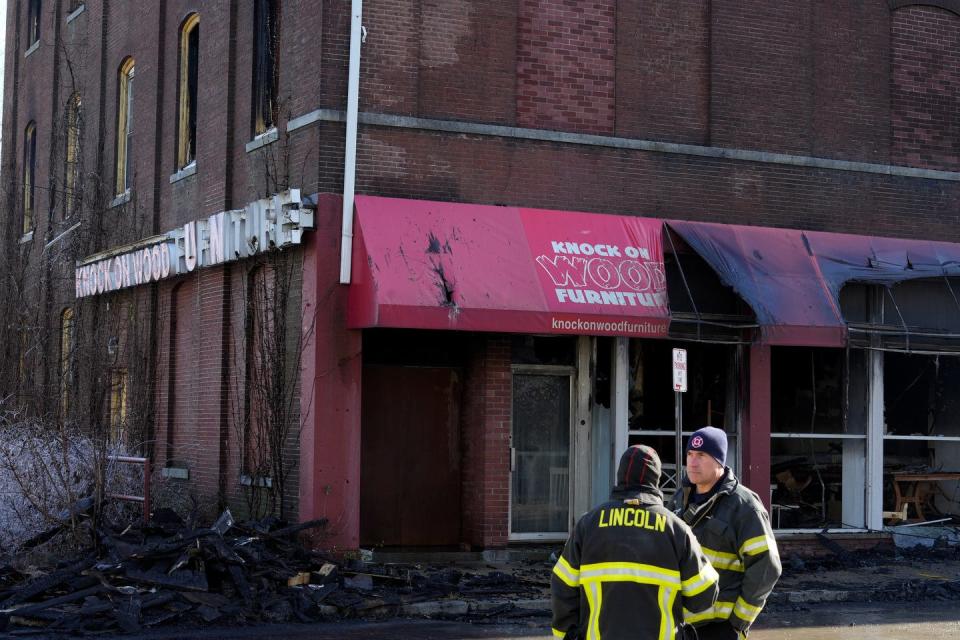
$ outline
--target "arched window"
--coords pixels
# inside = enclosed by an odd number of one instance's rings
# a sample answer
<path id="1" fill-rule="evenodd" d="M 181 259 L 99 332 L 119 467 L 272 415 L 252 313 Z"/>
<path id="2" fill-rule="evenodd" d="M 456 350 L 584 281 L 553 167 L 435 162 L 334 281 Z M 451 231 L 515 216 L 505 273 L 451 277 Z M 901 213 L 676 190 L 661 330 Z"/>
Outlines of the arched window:
<path id="1" fill-rule="evenodd" d="M 134 58 L 128 58 L 120 66 L 118 76 L 117 130 L 116 155 L 116 194 L 121 195 L 127 192 L 130 188 L 132 181 L 131 171 L 132 167 L 131 157 L 132 153 L 134 80 L 135 70 Z"/>
<path id="2" fill-rule="evenodd" d="M 258 135 L 264 133 L 275 125 L 278 113 L 278 63 L 280 0 L 254 0 L 254 56 L 253 79 L 253 134 Z"/>
<path id="3" fill-rule="evenodd" d="M 27 125 L 24 136 L 23 163 L 23 208 L 22 231 L 25 235 L 33 229 L 34 223 L 35 197 L 36 167 L 36 130 L 34 121 Z"/>
<path id="4" fill-rule="evenodd" d="M 65 176 L 64 213 L 65 217 L 72 214 L 76 203 L 79 184 L 80 148 L 81 129 L 82 125 L 81 98 L 75 92 L 67 103 L 66 124 Z"/>
<path id="5" fill-rule="evenodd" d="M 180 68 L 178 122 L 177 168 L 181 169 L 195 160 L 196 147 L 198 70 L 199 34 L 199 14 L 193 13 L 185 20 L 181 29 L 180 44 Z"/>
<path id="6" fill-rule="evenodd" d="M 60 366 L 60 399 L 62 420 L 66 420 L 69 408 L 69 392 L 72 381 L 72 367 L 73 357 L 72 353 L 74 344 L 73 335 L 73 325 L 74 311 L 69 307 L 62 310 L 60 326 L 61 333 Z"/>

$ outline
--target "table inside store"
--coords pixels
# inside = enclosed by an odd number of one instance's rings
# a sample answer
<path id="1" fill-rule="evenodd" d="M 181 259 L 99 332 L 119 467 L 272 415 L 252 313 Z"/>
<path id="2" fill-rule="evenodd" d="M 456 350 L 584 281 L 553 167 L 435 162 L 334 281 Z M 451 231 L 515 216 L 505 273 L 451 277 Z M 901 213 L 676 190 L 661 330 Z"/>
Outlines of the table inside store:
<path id="1" fill-rule="evenodd" d="M 960 481 L 960 473 L 954 472 L 933 472 L 929 473 L 893 473 L 893 485 L 896 502 L 894 512 L 906 513 L 905 508 L 912 503 L 920 520 L 927 520 L 924 511 L 924 504 L 928 504 L 934 493 L 934 483 L 942 481 Z"/>

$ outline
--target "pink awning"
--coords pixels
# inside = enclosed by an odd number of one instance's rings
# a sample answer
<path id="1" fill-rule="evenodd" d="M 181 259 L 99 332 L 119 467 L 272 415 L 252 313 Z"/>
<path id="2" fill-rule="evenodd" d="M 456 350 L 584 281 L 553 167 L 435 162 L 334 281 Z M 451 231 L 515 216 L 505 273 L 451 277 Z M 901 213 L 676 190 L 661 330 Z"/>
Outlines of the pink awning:
<path id="1" fill-rule="evenodd" d="M 636 217 L 358 196 L 355 207 L 354 273 L 349 302 L 348 323 L 352 328 L 381 327 L 470 330 L 474 331 L 663 337 L 667 334 L 669 315 L 664 270 L 661 220 Z"/>

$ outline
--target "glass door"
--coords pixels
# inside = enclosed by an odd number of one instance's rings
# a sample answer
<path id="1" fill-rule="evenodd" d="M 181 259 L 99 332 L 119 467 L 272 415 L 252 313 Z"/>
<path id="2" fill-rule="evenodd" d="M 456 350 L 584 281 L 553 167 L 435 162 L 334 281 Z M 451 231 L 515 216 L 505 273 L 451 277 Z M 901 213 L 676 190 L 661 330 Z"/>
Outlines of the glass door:
<path id="1" fill-rule="evenodd" d="M 511 488 L 510 537 L 515 540 L 532 539 L 565 539 L 569 532 L 571 483 L 570 464 L 571 401 L 572 369 L 565 367 L 514 367 L 512 384 L 513 396 L 511 459 Z"/>

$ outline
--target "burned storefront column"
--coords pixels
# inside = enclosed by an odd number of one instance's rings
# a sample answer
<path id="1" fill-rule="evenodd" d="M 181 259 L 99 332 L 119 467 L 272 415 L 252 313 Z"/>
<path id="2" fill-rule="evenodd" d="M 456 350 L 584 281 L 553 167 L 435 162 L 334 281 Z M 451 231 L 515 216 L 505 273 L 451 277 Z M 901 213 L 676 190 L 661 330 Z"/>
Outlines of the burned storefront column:
<path id="1" fill-rule="evenodd" d="M 743 466 L 742 479 L 745 485 L 757 492 L 766 508 L 770 510 L 770 454 L 771 412 L 771 348 L 765 345 L 753 345 L 749 347 L 749 397 L 747 408 L 746 430 L 742 435 L 743 444 L 742 455 Z"/>

